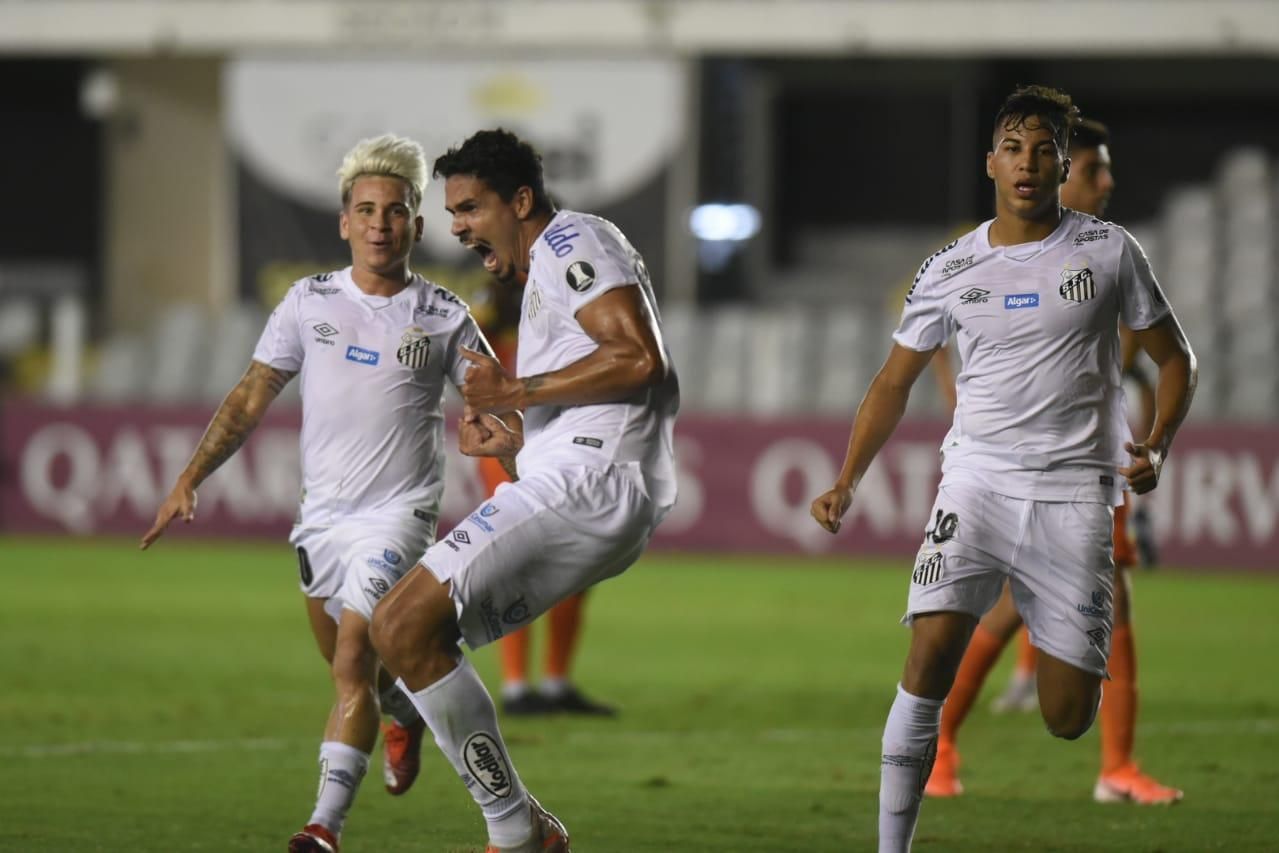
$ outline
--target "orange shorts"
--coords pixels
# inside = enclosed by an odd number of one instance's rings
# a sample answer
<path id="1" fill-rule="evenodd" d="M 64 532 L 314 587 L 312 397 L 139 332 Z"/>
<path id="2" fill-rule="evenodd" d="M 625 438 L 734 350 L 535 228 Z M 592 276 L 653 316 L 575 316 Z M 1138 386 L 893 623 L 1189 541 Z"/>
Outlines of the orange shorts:
<path id="1" fill-rule="evenodd" d="M 510 479 L 500 461 L 495 457 L 478 457 L 478 465 L 479 473 L 488 495 L 492 496 L 501 484 L 510 482 Z"/>

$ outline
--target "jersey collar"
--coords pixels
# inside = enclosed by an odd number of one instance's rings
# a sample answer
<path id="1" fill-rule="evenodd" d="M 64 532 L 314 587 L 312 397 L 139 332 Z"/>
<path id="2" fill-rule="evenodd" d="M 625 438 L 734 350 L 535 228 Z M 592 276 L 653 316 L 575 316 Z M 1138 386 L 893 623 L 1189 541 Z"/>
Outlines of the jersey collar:
<path id="1" fill-rule="evenodd" d="M 980 249 L 987 253 L 1001 253 L 1007 258 L 1017 261 L 1027 261 L 1062 242 L 1072 230 L 1076 213 L 1069 209 L 1063 207 L 1061 220 L 1053 232 L 1042 240 L 1006 246 L 992 247 L 989 241 L 989 230 L 995 219 L 983 223 L 977 228 L 976 238 Z"/>
<path id="2" fill-rule="evenodd" d="M 392 297 L 372 296 L 363 292 L 353 280 L 352 267 L 348 266 L 339 273 L 339 281 L 349 297 L 358 304 L 372 311 L 379 311 L 391 306 L 416 298 L 419 283 L 423 280 L 417 273 L 413 273 L 406 287 Z"/>

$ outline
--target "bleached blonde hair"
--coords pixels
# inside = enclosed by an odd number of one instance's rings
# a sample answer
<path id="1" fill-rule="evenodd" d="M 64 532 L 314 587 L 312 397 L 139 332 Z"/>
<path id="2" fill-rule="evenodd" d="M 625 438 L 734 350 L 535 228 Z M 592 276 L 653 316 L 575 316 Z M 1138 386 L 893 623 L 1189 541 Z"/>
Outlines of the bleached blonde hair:
<path id="1" fill-rule="evenodd" d="M 420 205 L 427 180 L 427 164 L 423 148 L 418 142 L 391 134 L 376 137 L 360 140 L 345 156 L 336 174 L 339 178 L 342 203 L 344 208 L 349 201 L 354 183 L 359 177 L 372 175 L 394 177 L 404 181 L 409 185 L 411 210 L 416 214 Z"/>

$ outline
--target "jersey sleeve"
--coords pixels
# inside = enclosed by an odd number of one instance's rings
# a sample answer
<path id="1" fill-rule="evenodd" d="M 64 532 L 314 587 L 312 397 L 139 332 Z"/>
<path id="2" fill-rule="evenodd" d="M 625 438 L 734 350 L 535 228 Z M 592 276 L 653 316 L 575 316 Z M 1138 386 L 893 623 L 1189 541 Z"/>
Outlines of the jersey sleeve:
<path id="1" fill-rule="evenodd" d="M 608 291 L 622 286 L 639 284 L 640 277 L 634 258 L 634 250 L 608 228 L 593 226 L 580 220 L 571 223 L 571 230 L 579 232 L 575 238 L 561 244 L 570 246 L 570 250 L 558 256 L 552 266 L 562 286 L 569 313 L 574 316 L 580 309 Z"/>
<path id="2" fill-rule="evenodd" d="M 1117 272 L 1117 279 L 1121 303 L 1120 307 L 1122 323 L 1129 328 L 1135 330 L 1147 329 L 1157 324 L 1170 314 L 1171 310 L 1153 272 L 1148 259 L 1138 242 L 1125 230 L 1121 229 L 1123 244 Z"/>
<path id="3" fill-rule="evenodd" d="M 253 360 L 278 369 L 296 373 L 301 369 L 304 353 L 299 327 L 299 302 L 306 283 L 297 283 L 289 290 L 270 316 L 253 353 Z"/>
<path id="4" fill-rule="evenodd" d="M 893 340 L 898 344 L 913 351 L 926 352 L 944 345 L 954 332 L 953 323 L 946 309 L 945 301 L 929 270 L 937 256 L 935 255 L 923 263 L 907 296 L 899 324 L 893 335 Z"/>
<path id="5" fill-rule="evenodd" d="M 466 372 L 471 363 L 461 356 L 462 347 L 496 357 L 493 350 L 473 316 L 468 311 L 458 327 L 450 337 L 445 363 L 445 372 L 454 386 L 459 388 L 463 385 Z"/>

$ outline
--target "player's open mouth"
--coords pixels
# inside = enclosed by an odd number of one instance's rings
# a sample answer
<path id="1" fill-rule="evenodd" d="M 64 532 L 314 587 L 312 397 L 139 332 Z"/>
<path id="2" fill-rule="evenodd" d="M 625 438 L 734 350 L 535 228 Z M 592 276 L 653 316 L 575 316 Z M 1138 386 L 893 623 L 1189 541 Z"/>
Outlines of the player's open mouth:
<path id="1" fill-rule="evenodd" d="M 1034 183 L 1024 181 L 1020 181 L 1014 184 L 1014 191 L 1021 197 L 1030 197 L 1037 193 L 1038 189 L 1038 185 Z"/>
<path id="2" fill-rule="evenodd" d="M 496 254 L 492 248 L 481 242 L 476 241 L 468 244 L 468 247 L 474 251 L 481 257 L 484 268 L 488 271 L 492 272 L 496 270 L 498 264 L 498 260 Z"/>

